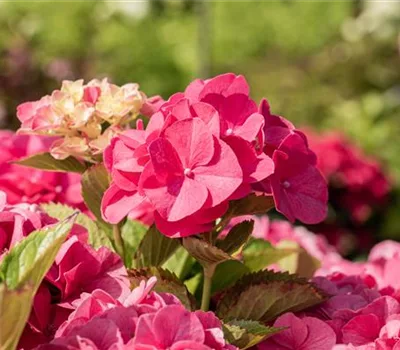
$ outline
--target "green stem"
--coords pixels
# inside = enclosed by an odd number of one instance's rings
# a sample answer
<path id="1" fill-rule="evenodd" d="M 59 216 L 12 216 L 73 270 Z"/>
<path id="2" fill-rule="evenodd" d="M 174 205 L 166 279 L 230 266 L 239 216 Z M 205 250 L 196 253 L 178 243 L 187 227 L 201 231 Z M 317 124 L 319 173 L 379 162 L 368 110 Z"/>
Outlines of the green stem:
<path id="1" fill-rule="evenodd" d="M 124 246 L 121 234 L 120 227 L 116 224 L 117 225 L 113 225 L 113 235 L 115 248 L 117 252 L 121 257 L 123 261 L 125 257 Z"/>
<path id="2" fill-rule="evenodd" d="M 210 302 L 211 294 L 212 277 L 213 277 L 215 271 L 216 265 L 211 265 L 207 267 L 204 267 L 204 276 L 203 289 L 201 305 L 201 310 L 206 311 L 208 311 Z"/>

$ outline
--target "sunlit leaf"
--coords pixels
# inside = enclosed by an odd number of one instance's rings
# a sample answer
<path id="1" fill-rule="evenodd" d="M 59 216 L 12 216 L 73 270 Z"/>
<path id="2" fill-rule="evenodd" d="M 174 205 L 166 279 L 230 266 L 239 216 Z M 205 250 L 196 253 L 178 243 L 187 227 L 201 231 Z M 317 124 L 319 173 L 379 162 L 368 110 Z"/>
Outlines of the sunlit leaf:
<path id="1" fill-rule="evenodd" d="M 241 349 L 246 349 L 250 348 L 254 346 L 271 336 L 281 331 L 281 329 L 272 327 L 265 326 L 260 323 L 256 321 L 246 320 L 232 320 L 223 324 L 224 335 L 227 341 L 231 344 Z"/>
<path id="2" fill-rule="evenodd" d="M 244 276 L 234 285 L 226 291 L 218 303 L 216 312 L 219 317 L 225 320 L 239 319 L 259 321 L 265 323 L 273 320 L 280 315 L 286 312 L 297 312 L 320 303 L 326 299 L 326 295 L 312 284 L 305 279 L 286 273 L 275 272 L 266 270 L 255 273 L 252 273 Z"/>
<path id="3" fill-rule="evenodd" d="M 38 169 L 51 171 L 62 172 L 67 172 L 84 173 L 86 169 L 86 166 L 73 157 L 69 157 L 61 160 L 53 158 L 50 153 L 41 153 L 17 160 L 12 163 Z"/>

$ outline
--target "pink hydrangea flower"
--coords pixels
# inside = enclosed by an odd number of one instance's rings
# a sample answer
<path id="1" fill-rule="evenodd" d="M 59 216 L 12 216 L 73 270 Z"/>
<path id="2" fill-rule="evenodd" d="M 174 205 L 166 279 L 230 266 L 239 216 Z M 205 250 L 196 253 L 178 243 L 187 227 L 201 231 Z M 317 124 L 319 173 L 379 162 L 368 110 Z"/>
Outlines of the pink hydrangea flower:
<path id="1" fill-rule="evenodd" d="M 181 237 L 207 231 L 228 207 L 229 201 L 242 198 L 257 190 L 274 196 L 277 208 L 291 219 L 298 218 L 307 223 L 321 221 L 325 215 L 327 196 L 326 184 L 315 166 L 315 155 L 309 150 L 305 135 L 295 130 L 287 134 L 277 146 L 276 155 L 264 151 L 265 127 L 267 118 L 265 108 L 258 109 L 256 104 L 249 96 L 249 87 L 243 77 L 229 73 L 207 80 L 197 80 L 190 84 L 184 93 L 178 93 L 152 110 L 149 126 L 145 129 L 140 122 L 135 130 L 128 130 L 114 138 L 104 154 L 105 164 L 111 175 L 112 181 L 102 200 L 102 213 L 105 220 L 112 223 L 119 223 L 125 216 L 142 217 L 145 210 L 153 210 L 155 222 L 162 233 L 172 237 Z"/>
<path id="2" fill-rule="evenodd" d="M 103 134 L 101 124 L 106 122 L 116 129 L 137 117 L 145 99 L 144 94 L 140 92 L 138 84 L 127 84 L 120 87 L 110 83 L 105 79 L 101 81 L 93 80 L 86 84 L 81 80 L 73 81 L 63 81 L 61 89 L 55 91 L 49 96 L 45 96 L 41 100 L 22 104 L 17 108 L 17 116 L 22 123 L 20 133 L 28 133 L 63 136 L 62 140 L 58 138 L 50 147 L 51 154 L 58 159 L 64 159 L 71 155 L 78 158 L 89 160 L 103 150 L 101 146 L 103 137 L 107 138 L 107 130 Z"/>
<path id="3" fill-rule="evenodd" d="M 91 293 L 84 293 L 75 303 L 76 309 L 69 315 L 68 320 L 63 323 L 55 334 L 55 339 L 49 344 L 41 346 L 37 349 L 85 349 L 88 345 L 93 349 L 103 350 L 114 349 L 174 349 L 235 350 L 236 348 L 227 344 L 223 336 L 222 325 L 213 313 L 200 311 L 192 312 L 187 311 L 173 294 L 152 292 L 152 288 L 156 282 L 156 278 L 151 278 L 147 282 L 143 281 L 123 300 L 118 301 L 109 294 L 101 290 L 95 290 Z"/>
<path id="4" fill-rule="evenodd" d="M 165 130 L 165 137 L 154 140 L 149 147 L 151 161 L 146 166 L 141 177 L 141 184 L 144 192 L 150 200 L 161 217 L 168 221 L 177 221 L 195 213 L 205 207 L 215 207 L 228 198 L 241 184 L 243 175 L 234 153 L 223 141 L 219 140 L 208 131 L 204 123 L 199 119 L 177 121 Z"/>
<path id="5" fill-rule="evenodd" d="M 314 350 L 331 349 L 336 343 L 336 337 L 335 333 L 329 325 L 319 319 L 312 317 L 299 318 L 292 313 L 286 313 L 278 318 L 274 323 L 274 327 L 283 327 L 288 328 L 269 338 L 262 343 L 258 345 L 258 349 L 263 350 L 286 350 L 290 349 L 297 350 Z"/>

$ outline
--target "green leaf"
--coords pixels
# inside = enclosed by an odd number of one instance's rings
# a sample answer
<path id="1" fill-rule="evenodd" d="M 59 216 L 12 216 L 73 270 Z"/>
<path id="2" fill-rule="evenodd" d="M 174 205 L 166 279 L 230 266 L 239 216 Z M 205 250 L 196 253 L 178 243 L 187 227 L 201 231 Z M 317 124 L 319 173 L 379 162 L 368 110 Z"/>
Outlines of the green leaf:
<path id="1" fill-rule="evenodd" d="M 32 285 L 25 285 L 17 289 L 11 290 L 6 287 L 5 284 L 0 284 L 0 323 L 1 327 L 0 336 L 0 349 L 11 350 L 16 349 L 20 337 L 31 312 L 31 307 L 34 294 Z"/>
<path id="2" fill-rule="evenodd" d="M 61 160 L 53 158 L 50 153 L 40 153 L 31 156 L 14 161 L 13 163 L 24 166 L 50 171 L 63 172 L 67 172 L 84 173 L 86 169 L 86 166 L 75 158 L 71 157 Z"/>
<path id="3" fill-rule="evenodd" d="M 99 164 L 93 166 L 88 169 L 83 173 L 81 181 L 82 185 L 82 195 L 84 199 L 85 203 L 90 210 L 95 216 L 103 225 L 110 226 L 110 225 L 104 222 L 102 218 L 101 211 L 101 203 L 104 193 L 109 186 L 109 182 L 108 173 L 106 169 L 103 164 Z"/>
<path id="4" fill-rule="evenodd" d="M 0 336 L 1 349 L 14 350 L 17 346 L 19 339 L 31 312 L 31 308 L 35 294 L 42 280 L 54 261 L 56 255 L 67 236 L 71 228 L 76 217 L 76 214 L 61 222 L 32 233 L 29 236 L 14 246 L 1 262 L 0 267 L 0 275 L 1 279 L 0 288 L 0 323 L 1 327 Z"/>
<path id="5" fill-rule="evenodd" d="M 258 344 L 266 339 L 271 336 L 281 331 L 281 328 L 277 328 L 265 326 L 256 321 L 248 320 L 232 320 L 223 324 L 224 334 L 227 341 L 231 344 L 241 349 L 247 349 Z"/>
<path id="6" fill-rule="evenodd" d="M 274 202 L 272 196 L 250 194 L 250 195 L 241 199 L 230 202 L 229 208 L 225 216 L 230 218 L 238 216 L 247 215 L 260 214 L 264 214 L 274 207 Z"/>
<path id="7" fill-rule="evenodd" d="M 274 247 L 268 242 L 264 240 L 260 239 L 252 239 L 243 251 L 243 260 L 245 265 L 252 271 L 257 271 L 262 270 L 274 263 L 278 263 L 281 259 L 294 254 L 298 251 L 295 249 L 288 249 L 283 248 L 279 249 Z"/>
<path id="8" fill-rule="evenodd" d="M 135 267 L 161 266 L 176 250 L 180 245 L 180 243 L 178 239 L 169 238 L 161 234 L 153 224 L 148 230 L 144 236 L 140 244 L 135 256 Z"/>
<path id="9" fill-rule="evenodd" d="M 221 263 L 217 266 L 212 280 L 212 284 L 211 293 L 212 295 L 226 288 L 230 287 L 234 284 L 244 275 L 250 272 L 249 268 L 239 261 L 235 260 L 229 260 Z"/>
<path id="10" fill-rule="evenodd" d="M 203 282 L 203 274 L 201 273 L 197 273 L 192 277 L 184 281 L 184 283 L 188 290 L 192 295 L 195 295 L 198 300 L 201 298 L 201 293 L 200 288 Z"/>
<path id="11" fill-rule="evenodd" d="M 105 246 L 111 249 L 114 249 L 108 235 L 111 234 L 110 230 L 107 230 L 102 227 L 95 221 L 83 213 L 79 213 L 76 220 L 76 223 L 86 228 L 89 234 L 89 243 L 96 249 Z M 69 207 L 69 206 L 57 203 L 46 203 L 40 205 L 48 215 L 61 221 L 76 212 L 76 209 Z"/>
<path id="12" fill-rule="evenodd" d="M 254 220 L 246 220 L 236 225 L 231 229 L 226 237 L 222 240 L 217 240 L 216 246 L 220 249 L 229 254 L 232 254 L 239 250 L 248 240 L 253 230 L 254 224 Z"/>
<path id="13" fill-rule="evenodd" d="M 167 269 L 177 275 L 180 280 L 184 280 L 189 274 L 195 262 L 195 259 L 189 255 L 188 251 L 181 245 L 170 257 L 166 262 L 162 265 L 163 269 Z"/>
<path id="14" fill-rule="evenodd" d="M 253 271 L 258 271 L 266 268 L 272 264 L 277 263 L 283 271 L 287 271 L 290 273 L 295 273 L 302 277 L 311 278 L 316 270 L 321 266 L 318 260 L 312 256 L 295 242 L 291 241 L 281 241 L 278 245 L 273 246 L 268 242 L 261 239 L 253 239 L 246 247 L 243 251 L 243 260 L 245 265 Z"/>
<path id="15" fill-rule="evenodd" d="M 183 282 L 178 279 L 176 275 L 167 270 L 161 268 L 153 267 L 147 267 L 149 268 L 128 270 L 128 274 L 131 285 L 131 289 L 135 288 L 139 286 L 141 281 L 144 280 L 146 281 L 153 276 L 157 277 L 157 282 L 154 288 L 156 292 L 170 293 L 176 296 L 188 310 L 194 309 L 195 301 L 193 297 L 189 292 Z"/>
<path id="16" fill-rule="evenodd" d="M 282 241 L 277 245 L 277 249 L 280 250 L 292 251 L 293 253 L 286 256 L 281 259 L 278 263 L 282 270 L 288 271 L 290 273 L 295 273 L 302 277 L 309 278 L 313 277 L 314 273 L 320 266 L 319 260 L 310 255 L 306 250 L 299 246 L 296 242 L 290 241 Z"/>
<path id="17" fill-rule="evenodd" d="M 128 219 L 123 225 L 121 229 L 121 233 L 125 250 L 124 248 L 125 255 L 124 259 L 126 267 L 131 268 L 133 264 L 134 257 L 136 253 L 140 243 L 148 229 L 148 227 L 137 221 L 130 220 Z"/>
<path id="18" fill-rule="evenodd" d="M 35 293 L 43 277 L 47 272 L 53 262 L 58 251 L 71 229 L 76 218 L 77 214 L 74 215 L 61 222 L 32 233 L 26 238 L 14 246 L 4 258 L 0 266 L 0 274 L 8 289 L 15 289 L 21 286 L 25 283 L 29 283 L 34 286 Z"/>
<path id="19" fill-rule="evenodd" d="M 305 279 L 286 273 L 275 272 L 266 270 L 243 276 L 238 282 L 226 291 L 218 303 L 216 312 L 219 317 L 225 320 L 240 319 L 259 321 L 265 323 L 270 322 L 280 315 L 286 312 L 297 312 L 320 303 L 326 300 L 326 295 L 312 284 Z"/>
<path id="20" fill-rule="evenodd" d="M 182 242 L 184 247 L 189 253 L 192 256 L 204 267 L 212 266 L 212 265 L 216 266 L 220 263 L 224 261 L 231 260 L 232 258 L 231 256 L 222 250 L 201 239 L 193 237 L 185 237 Z"/>

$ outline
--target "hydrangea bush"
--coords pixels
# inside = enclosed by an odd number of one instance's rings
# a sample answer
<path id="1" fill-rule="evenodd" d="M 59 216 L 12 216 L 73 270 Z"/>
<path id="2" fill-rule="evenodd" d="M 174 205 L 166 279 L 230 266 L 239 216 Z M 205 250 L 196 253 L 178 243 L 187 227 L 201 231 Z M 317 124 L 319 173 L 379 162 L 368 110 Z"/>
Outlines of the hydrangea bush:
<path id="1" fill-rule="evenodd" d="M 310 149 L 307 137 L 285 118 L 273 114 L 266 99 L 258 104 L 250 98 L 248 82 L 241 76 L 226 74 L 207 80 L 194 80 L 184 91 L 175 94 L 165 101 L 159 96 L 147 97 L 135 83 L 119 87 L 104 80 L 64 82 L 61 88 L 38 101 L 26 102 L 18 107 L 17 115 L 22 124 L 17 134 L 4 132 L 5 156 L 1 159 L 0 200 L 0 344 L 3 349 L 131 349 L 216 350 L 250 349 L 393 349 L 400 346 L 400 299 L 393 269 L 400 260 L 400 249 L 397 243 L 385 242 L 372 251 L 367 263 L 355 263 L 345 260 L 325 238 L 288 222 L 271 220 L 264 214 L 274 207 L 292 222 L 298 220 L 306 224 L 320 223 L 327 214 L 328 191 L 326 181 L 317 166 L 317 157 Z"/>

